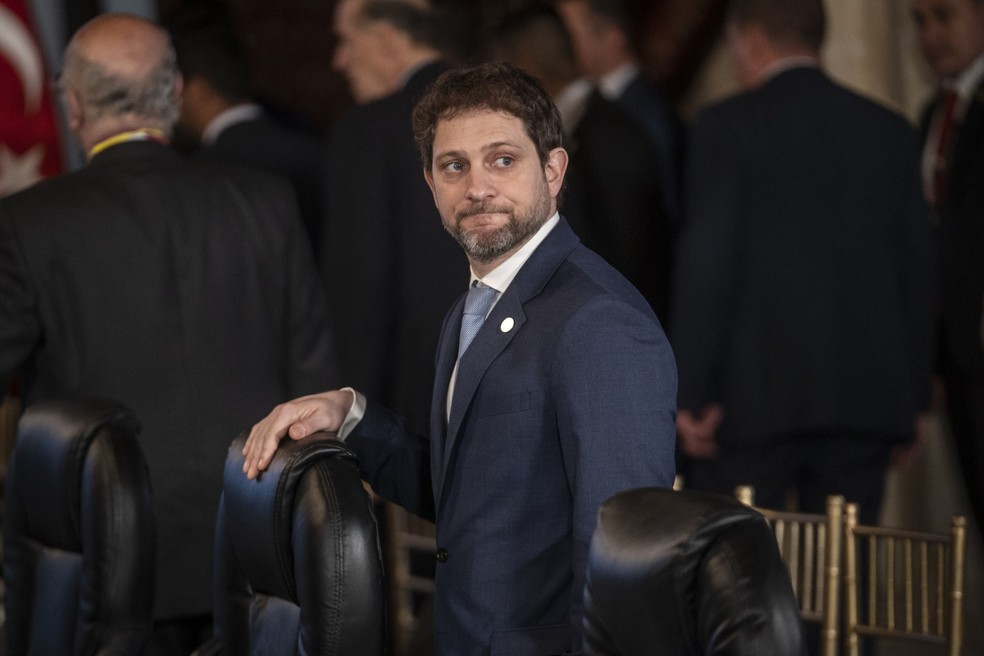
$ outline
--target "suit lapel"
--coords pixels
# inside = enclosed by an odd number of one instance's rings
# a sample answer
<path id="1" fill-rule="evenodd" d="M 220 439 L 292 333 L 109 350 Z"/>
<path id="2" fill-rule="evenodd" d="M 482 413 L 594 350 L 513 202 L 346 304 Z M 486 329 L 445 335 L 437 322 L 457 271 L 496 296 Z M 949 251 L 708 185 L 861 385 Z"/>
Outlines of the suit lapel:
<path id="1" fill-rule="evenodd" d="M 430 422 L 431 426 L 431 463 L 433 492 L 436 504 L 440 500 L 446 462 L 448 426 L 447 396 L 457 352 L 457 336 L 460 331 L 465 295 L 464 293 L 451 309 L 445 319 L 444 326 L 438 346 L 435 379 L 433 390 Z"/>
<path id="2" fill-rule="evenodd" d="M 496 359 L 527 323 L 526 304 L 540 292 L 562 263 L 580 241 L 563 218 L 527 261 L 494 307 L 459 363 L 450 415 L 445 422 L 447 390 L 455 363 L 464 297 L 453 307 L 448 317 L 439 348 L 432 409 L 432 450 L 432 472 L 436 507 L 440 509 L 446 475 L 453 466 L 454 453 L 463 436 L 462 431 L 467 416 L 474 402 L 483 378 Z"/>
<path id="3" fill-rule="evenodd" d="M 526 317 L 517 291 L 511 285 L 498 301 L 459 363 L 448 426 L 448 452 L 445 456 L 445 467 L 447 463 L 447 458 L 457 439 L 466 410 L 470 407 L 479 384 L 488 368 L 495 359 L 512 340 L 526 322 Z M 503 330 L 507 319 L 512 319 L 512 324 L 509 330 Z"/>

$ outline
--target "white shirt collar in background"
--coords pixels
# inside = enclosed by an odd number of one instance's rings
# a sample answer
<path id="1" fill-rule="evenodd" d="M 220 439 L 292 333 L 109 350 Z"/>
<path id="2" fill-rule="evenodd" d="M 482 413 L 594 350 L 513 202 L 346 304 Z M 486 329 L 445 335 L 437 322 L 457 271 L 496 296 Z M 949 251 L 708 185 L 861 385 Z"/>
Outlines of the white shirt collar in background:
<path id="1" fill-rule="evenodd" d="M 263 115 L 263 109 L 257 103 L 243 103 L 232 107 L 218 114 L 206 127 L 200 140 L 203 145 L 212 145 L 223 131 L 234 124 L 258 118 Z"/>
<path id="2" fill-rule="evenodd" d="M 637 64 L 633 62 L 628 62 L 602 77 L 598 81 L 598 87 L 602 96 L 610 100 L 616 100 L 621 97 L 627 87 L 639 73 L 639 68 Z"/>

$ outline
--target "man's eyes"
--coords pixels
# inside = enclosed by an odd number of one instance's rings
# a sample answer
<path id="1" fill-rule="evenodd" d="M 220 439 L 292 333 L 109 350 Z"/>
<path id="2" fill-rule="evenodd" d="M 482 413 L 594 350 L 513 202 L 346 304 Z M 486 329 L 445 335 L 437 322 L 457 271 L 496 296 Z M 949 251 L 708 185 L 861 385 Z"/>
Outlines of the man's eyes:
<path id="1" fill-rule="evenodd" d="M 448 173 L 457 173 L 465 171 L 467 166 L 464 162 L 457 160 L 451 160 L 440 165 L 441 170 Z M 508 168 L 514 165 L 516 160 L 513 156 L 504 155 L 493 158 L 492 165 L 497 168 Z"/>

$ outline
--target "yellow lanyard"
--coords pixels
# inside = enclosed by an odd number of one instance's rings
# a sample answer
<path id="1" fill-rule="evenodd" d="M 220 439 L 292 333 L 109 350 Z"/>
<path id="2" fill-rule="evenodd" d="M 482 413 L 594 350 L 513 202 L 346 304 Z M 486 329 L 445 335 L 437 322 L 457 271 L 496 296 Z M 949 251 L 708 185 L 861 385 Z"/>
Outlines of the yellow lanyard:
<path id="1" fill-rule="evenodd" d="M 167 143 L 168 140 L 166 134 L 161 130 L 154 128 L 142 128 L 140 129 L 123 132 L 108 138 L 98 143 L 89 150 L 88 157 L 89 160 L 101 152 L 114 145 L 128 141 L 139 140 L 149 140 L 156 141 L 160 143 Z"/>

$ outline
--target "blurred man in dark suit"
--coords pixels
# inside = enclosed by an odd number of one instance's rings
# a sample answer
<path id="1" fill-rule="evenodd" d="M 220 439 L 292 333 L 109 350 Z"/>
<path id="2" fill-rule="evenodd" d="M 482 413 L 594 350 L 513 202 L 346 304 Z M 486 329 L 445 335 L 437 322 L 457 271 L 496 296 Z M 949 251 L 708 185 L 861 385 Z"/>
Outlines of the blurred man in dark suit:
<path id="1" fill-rule="evenodd" d="M 348 77 L 354 96 L 359 103 L 334 125 L 328 148 L 326 220 L 321 250 L 322 266 L 335 314 L 341 368 L 345 379 L 370 396 L 401 412 L 414 429 L 426 432 L 441 314 L 460 293 L 464 256 L 442 228 L 434 200 L 422 178 L 410 122 L 413 103 L 444 69 L 439 53 L 431 44 L 431 16 L 425 4 L 416 1 L 341 0 L 336 8 L 335 31 L 338 40 L 333 64 Z"/>
<path id="2" fill-rule="evenodd" d="M 666 317 L 672 247 L 672 231 L 662 203 L 661 188 L 657 181 L 662 172 L 659 155 L 641 126 L 616 102 L 605 98 L 590 81 L 580 76 L 571 41 L 564 24 L 556 12 L 548 6 L 535 6 L 508 15 L 497 27 L 493 39 L 493 54 L 532 74 L 543 83 L 560 111 L 564 124 L 566 148 L 571 156 L 561 208 L 572 227 L 586 245 L 604 258 L 640 290 L 663 321 Z"/>
<path id="3" fill-rule="evenodd" d="M 912 7 L 920 44 L 929 67 L 939 76 L 939 91 L 923 113 L 923 176 L 925 193 L 935 209 L 940 249 L 941 297 L 940 371 L 943 377 L 951 428 L 976 522 L 984 528 L 984 324 L 984 144 L 984 0 L 913 0 Z"/>
<path id="4" fill-rule="evenodd" d="M 211 633 L 213 532 L 226 452 L 231 440 L 273 404 L 337 381 L 323 289 L 288 185 L 265 174 L 186 160 L 166 145 L 178 113 L 181 81 L 166 32 L 151 22 L 125 14 L 105 14 L 84 25 L 69 42 L 60 83 L 72 131 L 89 159 L 85 168 L 0 200 L 0 387 L 22 369 L 25 403 L 58 397 L 110 397 L 132 408 L 142 425 L 141 443 L 149 464 L 157 528 L 157 560 L 153 654 L 187 654 Z"/>
<path id="5" fill-rule="evenodd" d="M 680 179 L 685 128 L 671 103 L 658 87 L 645 77 L 638 59 L 637 26 L 638 12 L 646 3 L 629 0 L 556 0 L 556 5 L 570 31 L 581 69 L 597 86 L 604 97 L 618 103 L 644 128 L 659 156 L 659 174 L 653 181 L 659 186 L 666 216 L 675 223 L 680 220 Z"/>
<path id="6" fill-rule="evenodd" d="M 181 111 L 178 127 L 192 142 L 192 149 L 200 157 L 250 166 L 282 176 L 291 183 L 298 200 L 298 207 L 312 244 L 319 244 L 323 219 L 322 168 L 324 147 L 321 138 L 314 134 L 287 124 L 272 115 L 254 99 L 247 61 L 231 25 L 206 15 L 196 21 L 194 15 L 169 27 L 184 82 Z"/>
<path id="7" fill-rule="evenodd" d="M 927 403 L 932 357 L 933 251 L 928 209 L 920 193 L 917 134 L 902 117 L 833 83 L 818 65 L 826 21 L 821 0 L 733 0 L 726 29 L 738 77 L 746 91 L 701 112 L 692 127 L 685 194 L 687 213 L 680 239 L 674 286 L 671 334 L 680 371 L 678 426 L 681 450 L 692 459 L 686 473 L 687 485 L 731 494 L 737 484 L 755 485 L 756 502 L 766 507 L 782 507 L 793 490 L 803 511 L 823 512 L 827 494 L 841 494 L 860 505 L 863 522 L 878 520 L 886 473 L 894 447 L 913 440 L 918 415 Z"/>

